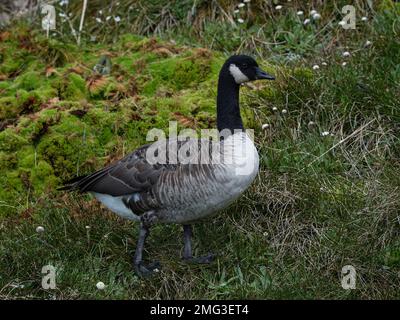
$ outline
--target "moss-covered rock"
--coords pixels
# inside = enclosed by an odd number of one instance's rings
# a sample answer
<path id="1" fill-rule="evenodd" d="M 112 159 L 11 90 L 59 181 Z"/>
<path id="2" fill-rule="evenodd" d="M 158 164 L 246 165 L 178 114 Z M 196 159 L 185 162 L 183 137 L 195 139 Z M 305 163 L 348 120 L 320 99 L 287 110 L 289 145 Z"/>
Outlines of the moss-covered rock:
<path id="1" fill-rule="evenodd" d="M 3 187 L 0 193 L 0 200 L 9 204 L 26 203 L 26 195 L 35 198 L 45 191 L 55 190 L 56 185 L 79 174 L 90 172 L 146 142 L 146 133 L 153 128 L 167 129 L 170 121 L 177 121 L 180 128 L 206 128 L 215 124 L 215 89 L 222 58 L 204 49 L 182 49 L 171 43 L 129 35 L 125 36 L 109 51 L 97 44 L 92 47 L 67 49 L 76 54 L 72 61 L 57 41 L 49 41 L 20 35 L 7 43 L 0 44 L 3 62 L 9 64 L 11 54 L 22 41 L 27 59 L 21 59 L 13 66 L 1 69 L 7 75 L 20 69 L 13 80 L 0 81 L 0 120 L 9 121 L 0 133 L 0 182 Z M 111 57 L 113 68 L 108 76 L 96 74 L 91 70 L 101 54 L 106 54 Z M 44 53 L 51 54 L 51 59 L 43 58 Z M 27 62 L 22 69 L 20 64 Z"/>

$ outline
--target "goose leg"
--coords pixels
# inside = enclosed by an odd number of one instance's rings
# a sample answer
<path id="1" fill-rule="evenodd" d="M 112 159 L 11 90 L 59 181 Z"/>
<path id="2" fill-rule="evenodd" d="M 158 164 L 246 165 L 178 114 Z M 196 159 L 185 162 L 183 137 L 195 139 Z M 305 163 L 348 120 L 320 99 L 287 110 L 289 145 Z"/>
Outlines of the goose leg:
<path id="1" fill-rule="evenodd" d="M 154 271 L 160 267 L 160 265 L 158 261 L 153 262 L 147 265 L 146 266 L 143 262 L 143 258 L 142 258 L 145 241 L 150 232 L 150 226 L 147 224 L 143 222 L 143 219 L 140 225 L 140 227 L 139 236 L 136 249 L 135 251 L 134 260 L 134 267 L 136 274 L 143 277 L 151 275 Z"/>
<path id="2" fill-rule="evenodd" d="M 184 237 L 184 245 L 183 260 L 189 263 L 202 264 L 207 264 L 211 263 L 214 259 L 214 255 L 210 253 L 208 255 L 204 256 L 197 257 L 193 257 L 192 252 L 191 240 L 192 234 L 192 226 L 190 225 L 183 225 Z"/>

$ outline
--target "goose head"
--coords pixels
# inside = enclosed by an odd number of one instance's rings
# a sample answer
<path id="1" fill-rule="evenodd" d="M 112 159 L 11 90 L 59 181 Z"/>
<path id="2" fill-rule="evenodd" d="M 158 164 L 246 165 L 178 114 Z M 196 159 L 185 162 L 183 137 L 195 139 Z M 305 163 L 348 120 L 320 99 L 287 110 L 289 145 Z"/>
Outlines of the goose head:
<path id="1" fill-rule="evenodd" d="M 252 57 L 245 55 L 234 55 L 229 58 L 225 63 L 225 67 L 235 82 L 240 85 L 246 82 L 258 80 L 263 79 L 271 80 L 275 80 L 275 77 L 267 73 L 260 68 L 257 63 Z"/>

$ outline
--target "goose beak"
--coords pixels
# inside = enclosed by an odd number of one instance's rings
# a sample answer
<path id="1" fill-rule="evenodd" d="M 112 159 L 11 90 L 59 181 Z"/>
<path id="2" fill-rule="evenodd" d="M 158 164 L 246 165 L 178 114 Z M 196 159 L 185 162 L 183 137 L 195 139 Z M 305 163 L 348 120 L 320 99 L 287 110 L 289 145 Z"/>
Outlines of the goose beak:
<path id="1" fill-rule="evenodd" d="M 256 79 L 258 80 L 260 79 L 275 80 L 275 77 L 267 73 L 258 67 L 254 68 L 256 69 Z"/>

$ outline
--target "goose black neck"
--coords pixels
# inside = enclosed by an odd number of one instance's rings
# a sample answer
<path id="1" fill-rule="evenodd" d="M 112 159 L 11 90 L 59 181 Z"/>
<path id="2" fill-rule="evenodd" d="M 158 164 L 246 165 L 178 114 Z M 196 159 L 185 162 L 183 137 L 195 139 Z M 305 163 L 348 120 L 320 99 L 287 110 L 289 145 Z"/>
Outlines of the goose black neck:
<path id="1" fill-rule="evenodd" d="M 222 69 L 220 73 L 218 82 L 217 105 L 217 127 L 220 132 L 226 128 L 232 132 L 239 129 L 242 130 L 244 129 L 242 119 L 240 114 L 239 101 L 239 85 L 235 82 L 228 69 L 226 64 Z"/>

